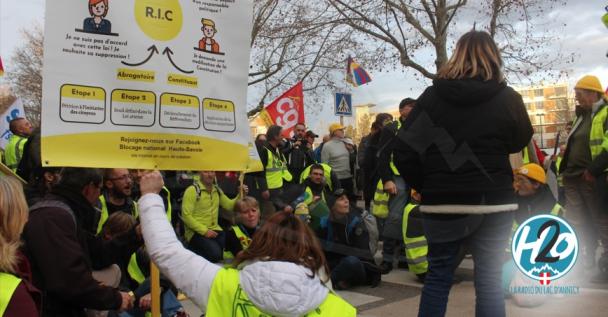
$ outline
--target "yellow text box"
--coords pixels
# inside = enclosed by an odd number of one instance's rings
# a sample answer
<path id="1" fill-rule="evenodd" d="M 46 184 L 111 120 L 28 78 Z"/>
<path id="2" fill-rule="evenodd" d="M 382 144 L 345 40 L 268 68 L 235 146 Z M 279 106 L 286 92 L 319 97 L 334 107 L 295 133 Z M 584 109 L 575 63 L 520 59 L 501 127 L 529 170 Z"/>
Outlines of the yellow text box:
<path id="1" fill-rule="evenodd" d="M 155 71 L 138 70 L 132 69 L 121 68 L 117 70 L 117 79 L 122 80 L 134 81 L 145 82 L 155 82 Z"/>
<path id="2" fill-rule="evenodd" d="M 196 77 L 188 76 L 177 74 L 168 74 L 167 81 L 168 84 L 193 88 L 197 88 L 198 86 L 198 78 Z"/>
<path id="3" fill-rule="evenodd" d="M 199 108 L 199 99 L 194 96 L 178 94 L 169 93 L 165 93 L 161 95 L 160 106 L 171 106 L 188 107 Z"/>
<path id="4" fill-rule="evenodd" d="M 103 88 L 87 86 L 74 85 L 66 84 L 61 87 L 61 98 L 69 98 L 80 99 L 105 101 L 105 91 Z"/>
<path id="5" fill-rule="evenodd" d="M 117 89 L 112 92 L 112 102 L 134 103 L 150 105 L 154 105 L 156 98 L 154 93 L 147 91 L 125 90 Z"/>
<path id="6" fill-rule="evenodd" d="M 203 108 L 206 110 L 211 110 L 227 112 L 234 112 L 234 108 L 235 109 L 234 105 L 231 101 L 212 99 L 208 98 L 203 100 Z"/>

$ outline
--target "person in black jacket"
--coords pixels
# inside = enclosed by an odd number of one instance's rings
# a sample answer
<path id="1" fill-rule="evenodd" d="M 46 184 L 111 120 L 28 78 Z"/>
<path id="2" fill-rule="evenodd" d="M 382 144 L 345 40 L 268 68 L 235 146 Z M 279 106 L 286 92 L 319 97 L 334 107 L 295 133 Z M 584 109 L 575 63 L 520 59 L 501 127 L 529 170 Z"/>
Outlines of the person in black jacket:
<path id="1" fill-rule="evenodd" d="M 517 204 L 513 188 L 513 175 L 508 154 L 520 152 L 530 141 L 533 130 L 521 96 L 506 84 L 501 71 L 502 61 L 499 50 L 489 34 L 482 31 L 470 31 L 461 37 L 451 58 L 438 72 L 437 77 L 418 99 L 417 104 L 398 133 L 399 140 L 394 150 L 395 164 L 407 183 L 422 194 L 421 211 L 424 215 L 424 227 L 428 242 L 428 255 L 429 269 L 421 296 L 419 316 L 444 316 L 459 248 L 466 245 L 472 252 L 475 264 L 476 316 L 506 316 L 501 278 L 503 252 L 507 245 Z"/>
<path id="2" fill-rule="evenodd" d="M 133 297 L 127 293 L 101 284 L 93 278 L 92 270 L 100 270 L 113 264 L 123 262 L 143 243 L 135 227 L 119 239 L 105 241 L 96 235 L 96 212 L 93 206 L 99 198 L 102 181 L 102 173 L 99 169 L 64 168 L 61 175 L 61 181 L 44 200 L 31 207 L 29 220 L 24 229 L 25 252 L 31 262 L 34 285 L 43 292 L 43 316 L 85 316 L 85 309 L 108 310 L 125 310 L 133 307 Z"/>
<path id="3" fill-rule="evenodd" d="M 360 285 L 370 285 L 375 288 L 380 282 L 381 278 L 379 268 L 375 265 L 370 246 L 370 231 L 376 229 L 368 227 L 362 209 L 355 207 L 351 207 L 346 191 L 339 189 L 327 198 L 330 211 L 329 215 L 321 219 L 320 227 L 316 231 L 316 235 L 320 239 L 331 273 L 332 286 L 336 289 L 345 289 Z"/>

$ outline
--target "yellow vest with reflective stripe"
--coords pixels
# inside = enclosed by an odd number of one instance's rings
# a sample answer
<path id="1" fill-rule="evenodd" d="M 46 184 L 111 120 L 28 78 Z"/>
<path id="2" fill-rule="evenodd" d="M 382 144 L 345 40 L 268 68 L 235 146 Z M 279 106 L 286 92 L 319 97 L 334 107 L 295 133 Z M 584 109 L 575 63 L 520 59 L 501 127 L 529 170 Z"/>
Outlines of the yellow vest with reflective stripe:
<path id="1" fill-rule="evenodd" d="M 232 226 L 233 231 L 234 229 L 235 234 L 241 245 L 243 249 L 243 250 L 247 249 L 251 243 L 252 239 L 246 234 L 244 233 L 238 225 Z"/>
<path id="2" fill-rule="evenodd" d="M 372 204 L 372 214 L 379 218 L 386 218 L 389 213 L 389 209 L 388 205 L 389 203 L 390 195 L 384 191 L 383 184 L 382 180 L 379 180 L 373 199 Z"/>
<path id="3" fill-rule="evenodd" d="M 247 295 L 244 290 L 240 287 L 239 271 L 232 268 L 224 268 L 219 270 L 213 282 L 210 295 L 207 304 L 206 317 L 270 317 L 270 315 L 262 312 L 249 300 Z M 351 305 L 336 294 L 330 292 L 325 300 L 319 307 L 304 315 L 303 317 L 325 316 L 338 317 L 352 317 L 356 316 L 356 309 Z"/>
<path id="4" fill-rule="evenodd" d="M 565 214 L 566 210 L 558 203 L 556 203 L 552 209 L 550 213 L 551 215 L 561 217 L 565 217 Z M 510 245 L 511 245 L 513 235 L 515 234 L 519 225 L 516 220 L 513 220 L 512 229 L 512 233 L 509 242 L 509 246 L 505 250 L 510 253 L 511 251 Z"/>
<path id="5" fill-rule="evenodd" d="M 292 181 L 292 174 L 288 171 L 286 161 L 283 155 L 280 152 L 277 157 L 277 155 L 267 148 L 266 148 L 268 155 L 268 160 L 265 172 L 267 183 L 269 189 L 277 189 L 283 187 L 283 181 Z"/>
<path id="6" fill-rule="evenodd" d="M 21 279 L 11 274 L 5 273 L 0 272 L 0 316 L 4 316 L 5 312 L 16 289 L 21 282 Z"/>
<path id="7" fill-rule="evenodd" d="M 604 146 L 608 146 L 608 131 L 605 131 L 604 129 L 608 115 L 608 105 L 604 105 L 600 106 L 600 108 L 593 117 L 592 122 L 589 139 L 589 142 L 592 160 L 596 158 L 601 152 L 606 150 Z"/>
<path id="8" fill-rule="evenodd" d="M 136 253 L 132 253 L 127 269 L 127 273 L 128 272 L 130 277 L 139 284 L 143 283 L 146 277 L 145 276 L 140 268 L 138 264 L 137 259 Z"/>
<path id="9" fill-rule="evenodd" d="M 330 190 L 334 191 L 333 190 L 331 175 L 331 171 L 332 169 L 328 164 L 324 163 L 320 163 L 317 165 L 321 165 L 323 167 L 324 173 L 325 183 L 329 186 Z M 310 173 L 311 164 L 304 169 L 300 175 L 299 184 L 303 183 L 308 177 Z"/>
<path id="10" fill-rule="evenodd" d="M 410 213 L 417 205 L 409 202 L 404 209 L 402 228 L 403 237 L 406 248 L 406 258 L 410 272 L 417 274 L 422 274 L 428 272 L 428 260 L 427 262 L 428 246 L 427 241 L 424 235 L 415 237 L 408 237 L 407 232 Z"/>
<path id="11" fill-rule="evenodd" d="M 106 200 L 104 194 L 100 195 L 99 199 L 101 203 L 101 216 L 98 223 L 96 234 L 98 235 L 102 232 L 103 226 L 106 222 L 109 217 L 109 213 Z M 138 207 L 136 202 L 133 202 L 133 211 L 132 209 L 131 214 L 136 220 L 138 217 Z"/>
<path id="12" fill-rule="evenodd" d="M 9 138 L 9 141 L 5 149 L 5 163 L 12 171 L 16 171 L 23 154 L 24 146 L 27 140 L 28 139 L 14 134 Z"/>

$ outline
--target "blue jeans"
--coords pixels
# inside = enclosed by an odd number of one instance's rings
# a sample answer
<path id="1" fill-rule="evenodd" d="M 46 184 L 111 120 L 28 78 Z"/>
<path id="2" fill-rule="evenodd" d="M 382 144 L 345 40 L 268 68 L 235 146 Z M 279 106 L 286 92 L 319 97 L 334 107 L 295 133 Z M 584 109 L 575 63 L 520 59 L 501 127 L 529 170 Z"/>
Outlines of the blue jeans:
<path id="1" fill-rule="evenodd" d="M 464 236 L 456 240 L 450 241 L 441 241 L 441 237 L 438 237 L 440 242 L 434 242 L 432 235 L 428 238 L 428 257 L 429 267 L 421 297 L 418 316 L 423 317 L 445 316 L 450 289 L 452 284 L 455 267 L 459 251 L 465 244 L 472 253 L 474 261 L 474 279 L 476 298 L 476 316 L 481 317 L 489 316 L 494 317 L 502 317 L 506 315 L 502 285 L 502 269 L 504 254 L 512 227 L 513 212 L 500 212 L 478 216 L 471 216 L 473 227 L 460 228 L 457 224 L 452 226 L 456 232 L 467 232 Z M 465 227 L 466 226 L 466 221 L 456 223 Z M 429 224 L 425 217 L 425 231 Z"/>
<path id="2" fill-rule="evenodd" d="M 213 263 L 220 262 L 223 258 L 223 251 L 225 247 L 225 233 L 222 231 L 215 231 L 218 233 L 217 237 L 211 239 L 202 236 L 197 233 L 193 235 L 188 244 L 188 248 L 193 252 L 202 257 Z"/>
<path id="3" fill-rule="evenodd" d="M 364 264 L 362 263 L 360 259 L 354 256 L 347 256 L 342 258 L 339 262 L 331 271 L 331 280 L 334 288 L 339 289 L 344 289 L 355 286 L 365 284 L 366 280 L 366 276 Z"/>

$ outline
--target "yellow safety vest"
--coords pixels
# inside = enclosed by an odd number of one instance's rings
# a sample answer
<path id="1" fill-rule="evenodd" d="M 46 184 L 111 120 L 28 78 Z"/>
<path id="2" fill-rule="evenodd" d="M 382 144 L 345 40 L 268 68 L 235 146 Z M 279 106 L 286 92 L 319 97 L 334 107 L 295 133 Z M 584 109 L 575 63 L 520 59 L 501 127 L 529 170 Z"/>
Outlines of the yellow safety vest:
<path id="1" fill-rule="evenodd" d="M 528 151 L 528 147 L 526 146 L 522 151 L 523 163 L 524 165 L 530 163 L 529 153 Z"/>
<path id="2" fill-rule="evenodd" d="M 9 139 L 9 141 L 5 149 L 5 160 L 6 164 L 11 170 L 15 172 L 21 160 L 24 148 L 27 138 L 26 138 L 13 134 Z"/>
<path id="3" fill-rule="evenodd" d="M 393 153 L 391 153 L 390 166 L 391 169 L 394 175 L 399 176 L 400 176 L 400 174 L 398 170 L 394 164 L 393 155 Z M 400 119 L 396 120 L 397 124 L 397 134 L 402 125 Z"/>
<path id="4" fill-rule="evenodd" d="M 313 203 L 314 195 L 311 188 L 307 186 L 305 190 L 306 193 L 304 202 L 306 205 L 310 205 Z M 321 196 L 321 200 L 325 202 L 326 202 L 325 193 L 326 192 L 322 191 Z"/>
<path id="5" fill-rule="evenodd" d="M 206 317 L 223 317 L 227 316 L 238 317 L 269 317 L 270 315 L 262 312 L 250 301 L 247 295 L 240 285 L 239 271 L 232 268 L 224 268 L 219 270 L 213 282 L 210 295 L 207 304 Z M 352 317 L 356 316 L 356 309 L 342 298 L 332 292 L 330 292 L 323 303 L 319 307 L 304 315 L 304 317 L 323 316 L 329 316 Z"/>
<path id="6" fill-rule="evenodd" d="M 389 213 L 389 207 L 388 207 L 390 196 L 387 192 L 384 191 L 383 184 L 382 180 L 379 180 L 373 199 L 372 204 L 372 214 L 379 218 L 386 218 Z"/>
<path id="7" fill-rule="evenodd" d="M 604 104 L 600 108 L 593 117 L 589 139 L 590 150 L 591 152 L 592 160 L 596 158 L 602 151 L 608 151 L 608 130 L 604 130 L 608 116 L 608 105 Z M 606 170 L 608 171 L 608 167 Z"/>
<path id="8" fill-rule="evenodd" d="M 265 173 L 267 184 L 269 189 L 275 189 L 282 188 L 284 180 L 287 181 L 291 181 L 293 177 L 289 171 L 288 172 L 286 161 L 282 153 L 276 154 L 272 151 L 266 148 L 268 155 L 268 161 L 266 167 Z"/>
<path id="9" fill-rule="evenodd" d="M 251 243 L 252 239 L 246 234 L 242 231 L 238 225 L 233 225 L 232 228 L 235 234 L 241 245 L 243 250 L 247 249 Z M 232 251 L 224 250 L 223 255 L 224 259 L 233 259 L 236 255 L 231 252 Z"/>
<path id="10" fill-rule="evenodd" d="M 6 310 L 15 291 L 20 283 L 21 283 L 21 279 L 11 274 L 0 272 L 0 316 L 4 316 Z"/>
<path id="11" fill-rule="evenodd" d="M 404 209 L 402 228 L 403 237 L 406 248 L 405 252 L 408 265 L 409 271 L 415 274 L 422 274 L 428 272 L 428 262 L 427 258 L 428 250 L 428 246 L 427 241 L 424 235 L 415 237 L 408 237 L 407 232 L 409 221 L 410 212 L 418 205 L 409 202 Z"/>
<path id="12" fill-rule="evenodd" d="M 101 215 L 100 219 L 98 223 L 96 234 L 98 235 L 101 233 L 103 226 L 106 222 L 109 217 L 109 213 L 106 200 L 104 194 L 100 195 L 99 199 L 101 203 Z M 133 202 L 133 211 L 132 209 L 131 214 L 136 220 L 138 217 L 138 207 L 136 202 Z"/>
<path id="13" fill-rule="evenodd" d="M 326 184 L 329 186 L 330 190 L 334 191 L 333 190 L 333 186 L 331 177 L 331 173 L 332 169 L 328 164 L 324 163 L 319 163 L 321 164 L 317 164 L 322 166 L 324 171 L 324 176 Z M 312 165 L 308 165 L 301 173 L 299 182 L 300 184 L 304 182 L 308 177 L 310 173 L 310 169 Z"/>

